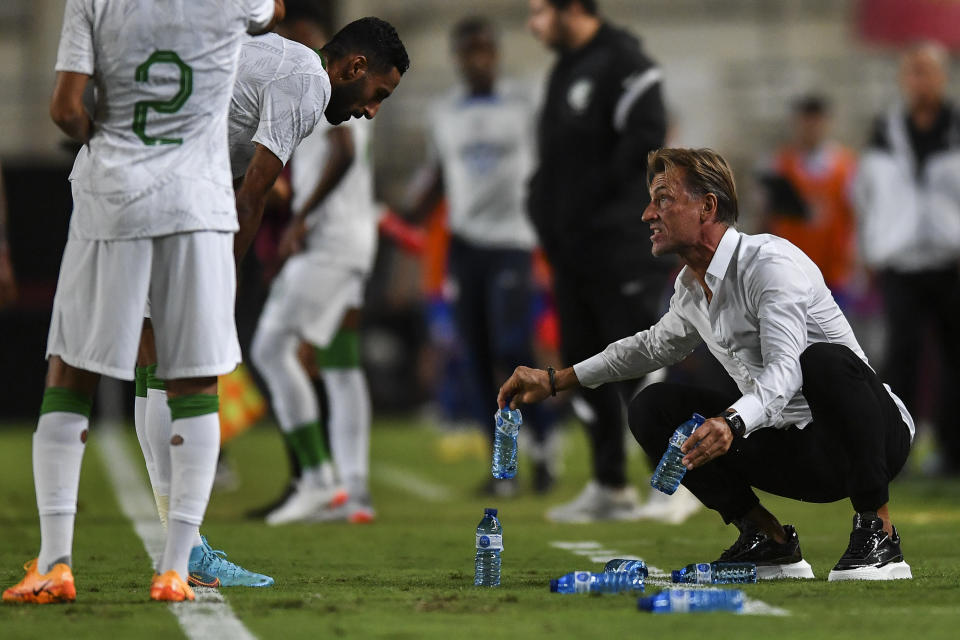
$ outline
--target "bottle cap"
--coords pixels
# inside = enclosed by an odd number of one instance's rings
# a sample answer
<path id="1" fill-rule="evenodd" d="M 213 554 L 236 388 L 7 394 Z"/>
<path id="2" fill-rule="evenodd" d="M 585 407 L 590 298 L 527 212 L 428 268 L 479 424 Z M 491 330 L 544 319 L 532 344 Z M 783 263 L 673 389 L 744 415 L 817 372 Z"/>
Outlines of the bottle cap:
<path id="1" fill-rule="evenodd" d="M 498 512 L 498 509 L 494 508 L 485 508 L 484 513 L 486 515 L 490 515 L 496 517 Z"/>
<path id="2" fill-rule="evenodd" d="M 643 597 L 639 598 L 637 602 L 637 606 L 638 610 L 643 611 L 652 612 L 654 605 L 654 599 L 651 595 L 650 597 Z"/>
<path id="3" fill-rule="evenodd" d="M 550 592 L 554 593 L 558 592 L 559 586 L 559 580 L 557 579 L 551 579 L 550 582 Z"/>

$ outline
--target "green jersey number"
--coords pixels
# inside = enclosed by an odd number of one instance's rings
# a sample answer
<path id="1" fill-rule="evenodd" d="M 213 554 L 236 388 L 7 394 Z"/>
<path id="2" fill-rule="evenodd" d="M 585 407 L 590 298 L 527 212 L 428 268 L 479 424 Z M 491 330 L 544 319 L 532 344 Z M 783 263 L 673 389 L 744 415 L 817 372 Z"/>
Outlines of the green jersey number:
<path id="1" fill-rule="evenodd" d="M 175 64 L 180 69 L 179 91 L 170 99 L 166 101 L 140 101 L 135 104 L 133 126 L 133 130 L 145 145 L 174 144 L 182 144 L 182 138 L 158 138 L 150 136 L 146 133 L 147 115 L 149 109 L 166 114 L 174 113 L 182 108 L 192 92 L 192 68 L 181 60 L 177 53 L 167 50 L 157 50 L 147 60 L 137 67 L 135 77 L 137 82 L 146 82 L 149 78 L 149 70 L 152 65 L 159 63 Z"/>

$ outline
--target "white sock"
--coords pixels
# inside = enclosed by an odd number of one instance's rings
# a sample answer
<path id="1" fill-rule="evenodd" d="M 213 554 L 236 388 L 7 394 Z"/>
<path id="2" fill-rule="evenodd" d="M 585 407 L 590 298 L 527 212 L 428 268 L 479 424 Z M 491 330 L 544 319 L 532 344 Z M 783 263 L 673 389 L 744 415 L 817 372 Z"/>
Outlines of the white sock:
<path id="1" fill-rule="evenodd" d="M 147 430 L 147 411 L 148 397 L 135 396 L 134 415 L 135 429 L 144 459 L 151 487 L 155 487 L 157 483 L 157 472 Z"/>
<path id="2" fill-rule="evenodd" d="M 360 367 L 355 368 L 323 369 L 322 374 L 329 401 L 329 431 L 332 457 L 349 494 L 358 496 L 366 494 L 368 487 L 371 408 L 368 387 L 364 372 Z"/>
<path id="3" fill-rule="evenodd" d="M 219 452 L 220 430 L 218 413 L 211 413 L 173 421 L 169 446 L 171 470 L 170 507 L 168 517 L 167 540 L 163 557 L 158 567 L 161 574 L 173 568 L 185 580 L 190 551 L 198 542 L 198 528 L 202 522 L 212 488 Z"/>
<path id="4" fill-rule="evenodd" d="M 60 562 L 70 565 L 80 471 L 89 422 L 88 418 L 81 414 L 65 412 L 48 412 L 39 417 L 37 429 L 33 436 L 33 463 L 34 479 L 41 529 L 41 548 L 38 558 L 38 571 L 42 574 L 48 573 L 53 565 Z"/>
<path id="5" fill-rule="evenodd" d="M 312 382 L 297 357 L 299 338 L 292 334 L 276 332 L 258 327 L 252 343 L 251 352 L 252 361 L 268 386 L 272 407 L 282 432 L 288 433 L 296 428 L 319 420 L 319 404 Z"/>

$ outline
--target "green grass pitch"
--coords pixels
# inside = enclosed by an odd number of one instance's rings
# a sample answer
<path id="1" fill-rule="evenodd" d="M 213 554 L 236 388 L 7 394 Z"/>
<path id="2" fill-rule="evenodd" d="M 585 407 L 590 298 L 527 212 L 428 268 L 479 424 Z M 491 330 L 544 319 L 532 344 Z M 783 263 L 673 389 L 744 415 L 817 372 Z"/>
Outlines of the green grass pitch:
<path id="1" fill-rule="evenodd" d="M 589 597 L 549 594 L 548 579 L 579 569 L 599 569 L 600 565 L 549 544 L 554 541 L 597 541 L 607 548 L 639 556 L 663 570 L 712 559 L 736 537 L 715 514 L 702 511 L 681 526 L 635 523 L 557 526 L 542 519 L 546 506 L 575 495 L 586 479 L 585 442 L 578 428 L 567 432 L 566 475 L 549 499 L 532 495 L 523 465 L 519 477 L 526 491 L 515 499 L 481 499 L 473 493 L 489 469 L 487 460 L 442 463 L 434 452 L 438 434 L 412 421 L 378 421 L 373 432 L 373 494 L 379 518 L 371 525 L 328 524 L 273 527 L 242 519 L 243 511 L 266 502 L 280 492 L 287 472 L 280 442 L 273 427 L 256 428 L 229 445 L 229 453 L 242 478 L 241 490 L 214 495 L 203 530 L 215 548 L 225 549 L 232 560 L 277 578 L 273 588 L 222 590 L 237 617 L 260 638 L 730 638 L 960 638 L 960 482 L 903 479 L 893 485 L 891 506 L 915 580 L 894 582 L 827 584 L 826 575 L 846 546 L 852 512 L 848 503 L 812 505 L 765 497 L 765 503 L 786 523 L 794 523 L 818 579 L 746 585 L 747 595 L 790 612 L 786 617 L 729 615 L 653 616 L 636 611 L 636 598 L 624 595 Z M 74 552 L 78 602 L 63 606 L 0 606 L 0 638 L 176 638 L 184 635 L 168 606 L 148 601 L 150 562 L 129 521 L 120 512 L 99 451 L 95 425 L 83 468 Z M 37 553 L 39 537 L 30 466 L 30 427 L 0 427 L 0 587 L 20 580 L 22 564 Z M 472 587 L 474 531 L 485 506 L 499 507 L 505 535 L 502 586 L 496 590 Z M 448 488 L 449 494 L 424 501 L 395 483 L 398 472 Z M 637 454 L 631 459 L 631 479 L 644 487 L 649 473 Z M 142 468 L 132 426 L 126 433 L 131 454 Z"/>

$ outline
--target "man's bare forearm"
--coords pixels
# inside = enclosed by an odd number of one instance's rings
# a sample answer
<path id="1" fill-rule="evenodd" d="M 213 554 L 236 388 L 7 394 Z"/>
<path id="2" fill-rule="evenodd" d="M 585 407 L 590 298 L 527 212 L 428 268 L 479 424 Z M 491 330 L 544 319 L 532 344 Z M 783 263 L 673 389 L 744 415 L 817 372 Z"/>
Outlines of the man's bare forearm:
<path id="1" fill-rule="evenodd" d="M 331 143 L 330 148 L 330 154 L 322 172 L 320 180 L 306 202 L 294 215 L 300 220 L 304 219 L 308 213 L 321 204 L 341 182 L 355 160 L 356 154 L 352 135 L 347 127 L 339 127 L 331 130 L 328 134 Z"/>

